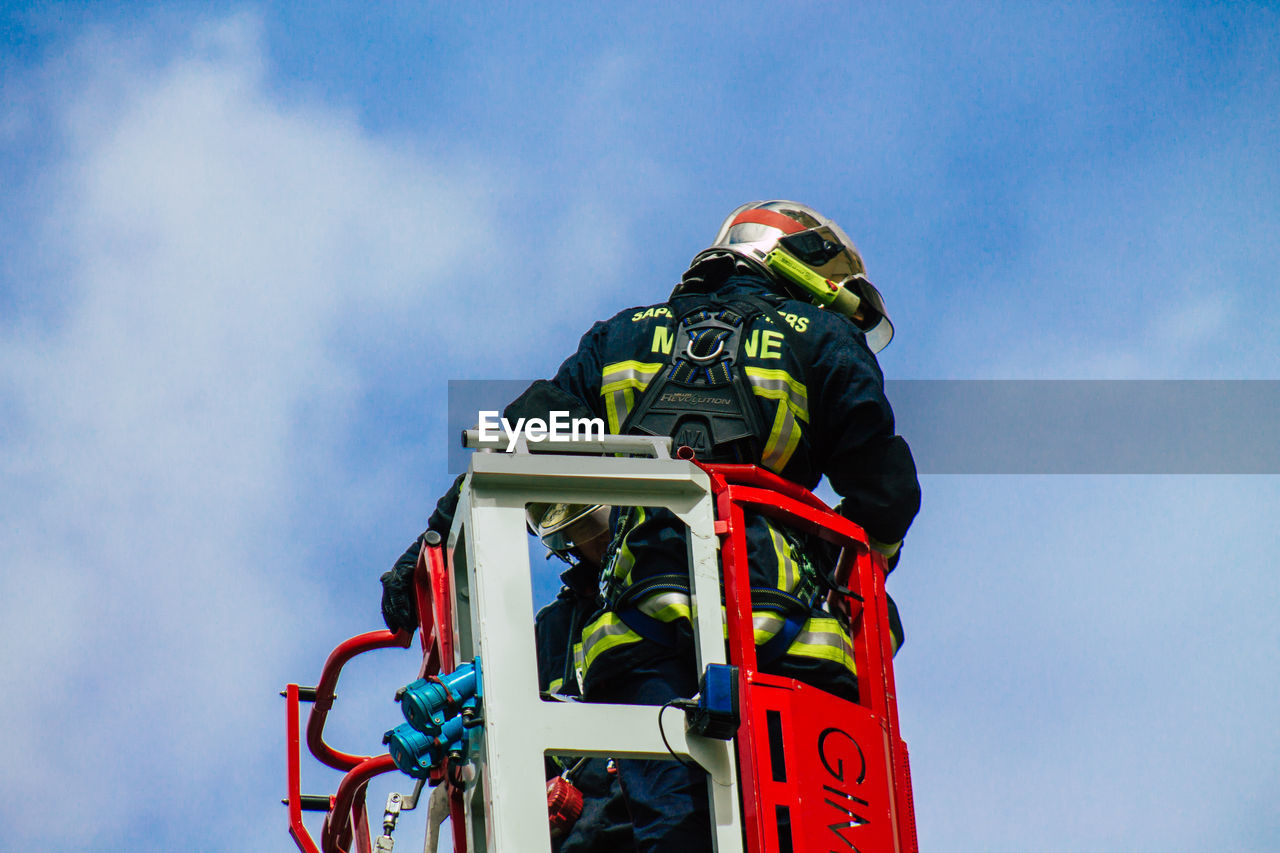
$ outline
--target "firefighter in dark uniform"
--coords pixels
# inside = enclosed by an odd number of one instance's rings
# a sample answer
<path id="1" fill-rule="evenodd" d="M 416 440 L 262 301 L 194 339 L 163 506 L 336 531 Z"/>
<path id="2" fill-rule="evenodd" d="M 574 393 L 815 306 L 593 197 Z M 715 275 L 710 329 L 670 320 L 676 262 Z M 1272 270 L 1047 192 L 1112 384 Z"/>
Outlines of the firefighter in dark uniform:
<path id="1" fill-rule="evenodd" d="M 552 553 L 569 565 L 560 575 L 563 585 L 553 601 L 539 610 L 535 618 L 535 643 L 540 691 L 548 696 L 579 697 L 581 693 L 574 664 L 582 624 L 602 606 L 599 590 L 600 567 L 610 540 L 609 507 L 565 504 L 529 504 L 528 513 L 529 528 Z M 552 822 L 552 853 L 626 853 L 636 850 L 627 806 L 612 761 L 601 758 L 547 758 L 548 778 L 560 774 L 582 793 L 582 812 L 567 825 Z"/>
<path id="2" fill-rule="evenodd" d="M 841 499 L 840 511 L 862 527 L 893 568 L 903 538 L 919 507 L 919 487 L 910 450 L 896 431 L 875 354 L 888 343 L 893 331 L 881 298 L 869 281 L 854 245 L 835 223 L 806 206 L 785 200 L 743 204 L 724 221 L 712 246 L 698 254 L 666 303 L 629 309 L 593 326 L 551 381 L 538 381 L 505 411 L 506 418 L 544 416 L 551 411 L 604 418 L 610 433 L 666 435 L 704 461 L 755 463 L 811 490 L 824 475 Z M 604 608 L 583 627 L 577 667 L 588 700 L 656 705 L 696 693 L 698 674 L 694 671 L 684 525 L 665 509 L 615 508 L 614 535 L 603 573 Z M 794 677 L 849 698 L 857 696 L 848 630 L 821 608 L 826 550 L 759 516 L 747 516 L 754 624 L 761 670 Z M 618 760 L 639 850 L 706 850 L 710 842 L 705 774 L 676 762 Z M 414 548 L 384 578 L 384 616 L 395 629 L 413 601 L 402 569 Z M 446 534 L 457 498 L 455 485 L 431 517 L 430 528 Z"/>

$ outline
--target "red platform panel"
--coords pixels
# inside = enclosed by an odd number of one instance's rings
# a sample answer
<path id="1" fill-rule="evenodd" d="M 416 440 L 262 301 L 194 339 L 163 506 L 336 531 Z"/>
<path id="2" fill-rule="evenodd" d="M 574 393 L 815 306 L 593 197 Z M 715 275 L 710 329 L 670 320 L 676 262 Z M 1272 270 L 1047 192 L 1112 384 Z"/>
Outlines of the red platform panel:
<path id="1" fill-rule="evenodd" d="M 892 774 L 887 732 L 879 720 L 864 708 L 793 680 L 757 674 L 747 687 L 751 730 L 757 735 L 756 818 L 766 853 L 813 853 L 848 850 L 869 853 L 898 850 L 894 821 Z"/>

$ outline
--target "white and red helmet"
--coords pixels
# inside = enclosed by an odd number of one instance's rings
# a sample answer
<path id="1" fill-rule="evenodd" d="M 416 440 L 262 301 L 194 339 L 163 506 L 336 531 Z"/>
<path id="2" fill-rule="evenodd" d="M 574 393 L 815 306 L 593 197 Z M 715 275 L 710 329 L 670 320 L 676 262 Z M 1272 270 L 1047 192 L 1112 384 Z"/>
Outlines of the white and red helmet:
<path id="1" fill-rule="evenodd" d="M 749 261 L 797 297 L 847 313 L 865 333 L 868 345 L 873 352 L 881 351 L 892 340 L 893 328 L 880 294 L 867 278 L 863 262 L 853 243 L 837 224 L 806 205 L 785 200 L 746 203 L 732 212 L 723 222 L 712 245 L 695 256 L 692 264 L 727 252 Z"/>

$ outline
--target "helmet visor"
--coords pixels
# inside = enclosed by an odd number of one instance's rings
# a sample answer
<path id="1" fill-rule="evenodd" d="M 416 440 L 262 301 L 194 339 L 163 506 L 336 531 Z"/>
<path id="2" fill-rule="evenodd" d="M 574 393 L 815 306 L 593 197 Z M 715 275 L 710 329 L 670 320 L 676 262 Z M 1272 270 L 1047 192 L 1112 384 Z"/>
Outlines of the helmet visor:
<path id="1" fill-rule="evenodd" d="M 893 327 L 888 318 L 882 296 L 866 277 L 865 268 L 859 256 L 835 225 L 823 225 L 779 238 L 779 245 L 807 266 L 823 277 L 857 295 L 861 303 L 859 327 L 866 333 L 868 344 L 874 353 L 886 347 L 892 337 Z"/>
<path id="2" fill-rule="evenodd" d="M 888 345 L 894 335 L 894 328 L 886 313 L 882 297 L 879 292 L 864 275 L 857 275 L 850 278 L 843 286 L 853 289 L 860 297 L 863 307 L 863 321 L 857 325 L 864 331 L 868 345 L 873 353 L 878 353 Z"/>
<path id="3" fill-rule="evenodd" d="M 820 275 L 841 286 L 852 276 L 865 274 L 865 270 L 858 255 L 845 243 L 830 225 L 803 230 L 780 238 L 778 243 L 795 257 Z"/>

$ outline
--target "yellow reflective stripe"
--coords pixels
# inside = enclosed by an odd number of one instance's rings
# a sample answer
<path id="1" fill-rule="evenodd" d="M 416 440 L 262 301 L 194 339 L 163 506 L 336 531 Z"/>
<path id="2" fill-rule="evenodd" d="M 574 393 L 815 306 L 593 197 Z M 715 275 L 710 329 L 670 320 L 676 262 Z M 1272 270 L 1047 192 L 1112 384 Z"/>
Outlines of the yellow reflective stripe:
<path id="1" fill-rule="evenodd" d="M 780 631 L 785 620 L 773 612 L 753 611 L 752 619 L 754 640 L 757 645 L 761 645 L 769 640 Z M 722 604 L 722 615 L 724 619 L 722 624 L 724 639 L 728 640 L 728 625 L 726 609 Z"/>
<path id="2" fill-rule="evenodd" d="M 852 645 L 847 633 L 836 619 L 828 617 L 813 617 L 806 621 L 805 626 L 787 650 L 787 655 L 826 660 L 842 665 L 856 674 Z"/>
<path id="3" fill-rule="evenodd" d="M 819 616 L 809 618 L 786 651 L 787 655 L 826 660 L 839 664 L 856 673 L 852 644 L 846 631 L 836 618 Z M 757 646 L 763 645 L 777 635 L 784 625 L 785 619 L 777 613 L 758 611 L 753 613 L 754 640 Z"/>
<path id="4" fill-rule="evenodd" d="M 804 657 L 827 660 L 844 666 L 852 672 L 857 672 L 852 657 L 841 649 L 830 645 L 824 642 L 813 644 L 805 643 L 798 640 L 788 648 L 786 655 L 791 656 Z"/>
<path id="5" fill-rule="evenodd" d="M 616 435 L 635 403 L 634 390 L 643 391 L 663 367 L 665 363 L 646 363 L 634 360 L 630 360 L 605 365 L 602 370 L 602 384 L 600 393 L 604 400 L 609 432 Z"/>
<path id="6" fill-rule="evenodd" d="M 801 567 L 794 557 L 794 549 L 790 542 L 775 528 L 766 522 L 778 566 L 777 583 L 777 588 L 789 593 L 794 593 L 800 579 Z"/>
<path id="7" fill-rule="evenodd" d="M 780 369 L 746 366 L 745 371 L 754 388 L 760 389 L 755 393 L 775 399 L 786 399 L 795 410 L 797 417 L 806 422 L 808 421 L 807 400 L 807 389 L 804 384 L 794 379 L 786 370 Z M 783 393 L 784 388 L 788 393 Z"/>
<path id="8" fill-rule="evenodd" d="M 871 548 L 887 558 L 893 557 L 901 547 L 903 540 L 891 543 L 884 543 L 868 536 L 868 542 Z"/>
<path id="9" fill-rule="evenodd" d="M 683 603 L 674 603 L 659 609 L 650 614 L 654 618 L 661 622 L 668 623 L 681 619 L 691 620 L 691 609 L 690 605 Z"/>
<path id="10" fill-rule="evenodd" d="M 584 647 L 580 638 L 574 643 L 573 650 L 573 656 L 575 673 L 577 682 L 580 686 L 584 683 L 585 671 Z"/>
<path id="11" fill-rule="evenodd" d="M 776 472 L 782 472 L 798 444 L 802 432 L 794 420 L 790 408 L 786 406 L 779 405 L 771 431 L 770 439 L 762 455 L 762 462 Z"/>
<path id="12" fill-rule="evenodd" d="M 781 589 L 790 589 L 784 573 L 785 556 L 784 555 L 785 541 L 779 532 L 766 522 L 766 527 L 769 534 L 777 565 L 777 571 L 776 586 Z"/>
<path id="13" fill-rule="evenodd" d="M 666 365 L 662 363 L 645 363 L 634 360 L 629 360 L 624 362 L 612 363 L 603 367 L 602 372 L 602 382 L 601 393 L 605 394 L 624 388 L 633 388 L 643 390 L 657 373 Z"/>
<path id="14" fill-rule="evenodd" d="M 757 646 L 762 645 L 777 635 L 785 623 L 784 619 L 775 613 L 767 612 L 754 612 L 752 619 L 753 625 L 754 641 Z"/>
<path id="15" fill-rule="evenodd" d="M 588 671 L 598 656 L 610 649 L 640 641 L 642 637 L 630 628 L 614 612 L 606 612 L 584 629 L 582 647 L 583 668 Z"/>
<path id="16" fill-rule="evenodd" d="M 677 592 L 660 592 L 646 596 L 636 603 L 636 608 L 643 613 L 663 622 L 671 622 L 681 618 L 691 619 L 691 602 L 689 594 Z"/>
<path id="17" fill-rule="evenodd" d="M 647 518 L 644 507 L 634 507 L 630 523 L 631 529 L 625 534 L 618 553 L 613 562 L 611 570 L 612 576 L 625 586 L 630 584 L 630 573 L 635 564 L 635 557 L 630 547 L 629 538 L 635 528 L 644 522 Z"/>
<path id="18" fill-rule="evenodd" d="M 547 689 L 547 692 L 553 694 L 558 694 L 563 686 L 563 678 L 552 679 Z"/>
<path id="19" fill-rule="evenodd" d="M 619 434 L 620 426 L 625 419 L 625 413 L 620 417 L 620 408 L 629 414 L 630 404 L 625 400 L 622 392 L 615 392 L 604 396 L 608 431 L 612 434 Z"/>
<path id="20" fill-rule="evenodd" d="M 768 439 L 762 452 L 762 464 L 778 473 L 786 466 L 799 442 L 801 429 L 797 421 L 808 422 L 807 388 L 790 376 L 785 370 L 748 367 L 744 369 L 754 394 L 760 397 L 777 401 L 777 409 Z"/>

